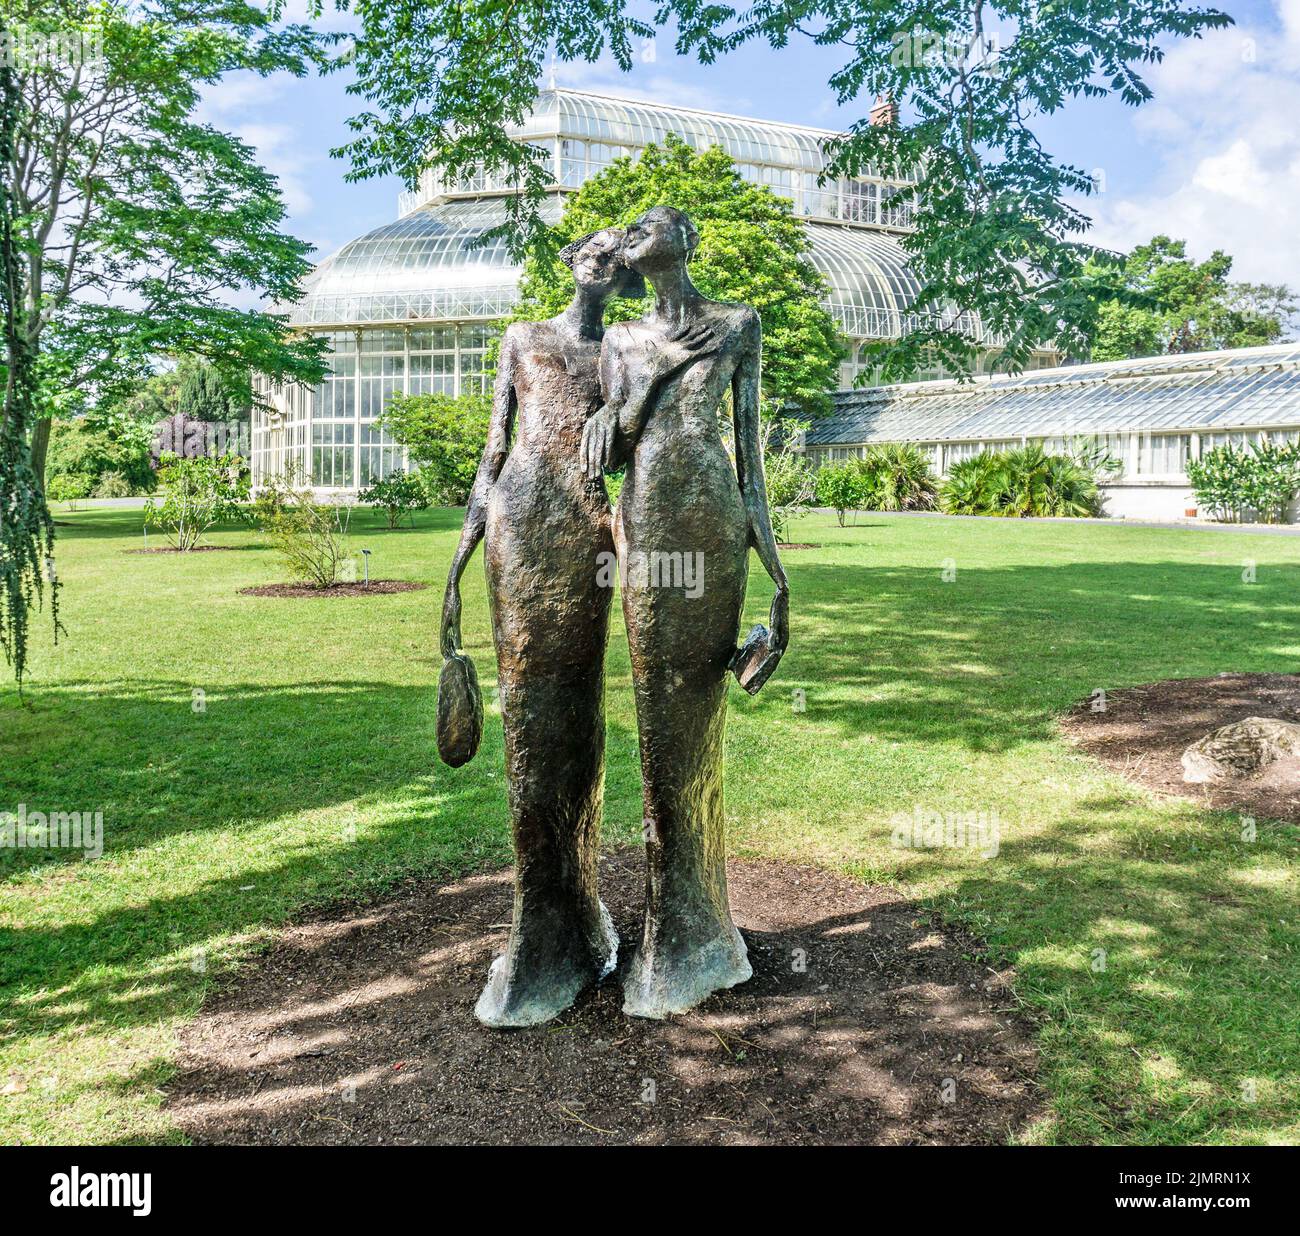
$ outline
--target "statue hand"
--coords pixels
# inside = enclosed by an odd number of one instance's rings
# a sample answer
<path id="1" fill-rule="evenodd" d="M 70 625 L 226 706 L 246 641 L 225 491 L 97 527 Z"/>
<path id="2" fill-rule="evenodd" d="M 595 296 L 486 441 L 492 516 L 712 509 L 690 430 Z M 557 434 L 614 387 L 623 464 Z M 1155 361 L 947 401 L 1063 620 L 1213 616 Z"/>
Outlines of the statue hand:
<path id="1" fill-rule="evenodd" d="M 670 334 L 657 347 L 650 356 L 651 375 L 652 381 L 661 381 L 714 350 L 717 342 L 710 324 L 706 322 L 697 322 L 682 326 Z"/>
<path id="2" fill-rule="evenodd" d="M 445 596 L 442 619 L 440 644 L 443 657 L 450 657 L 458 652 L 462 644 L 460 627 L 461 599 L 458 586 L 453 582 L 449 582 Z"/>
<path id="3" fill-rule="evenodd" d="M 607 404 L 589 418 L 584 427 L 581 448 L 581 456 L 584 472 L 588 477 L 597 478 L 612 466 L 617 428 L 617 413 Z"/>

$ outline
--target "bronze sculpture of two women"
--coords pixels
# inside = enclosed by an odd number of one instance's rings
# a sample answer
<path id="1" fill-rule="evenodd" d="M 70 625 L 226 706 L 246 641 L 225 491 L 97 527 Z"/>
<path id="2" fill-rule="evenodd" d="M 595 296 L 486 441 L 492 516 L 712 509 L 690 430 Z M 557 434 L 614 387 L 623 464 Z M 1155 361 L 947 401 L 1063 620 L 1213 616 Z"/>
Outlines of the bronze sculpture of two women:
<path id="1" fill-rule="evenodd" d="M 555 1016 L 615 967 L 618 940 L 595 887 L 604 766 L 604 662 L 611 590 L 605 564 L 613 559 L 664 568 L 619 571 L 639 727 L 647 861 L 646 911 L 642 937 L 626 974 L 624 1011 L 649 1018 L 683 1011 L 751 976 L 745 945 L 731 918 L 726 889 L 722 765 L 728 669 L 755 692 L 773 669 L 787 641 L 788 589 L 768 517 L 758 432 L 760 325 L 752 308 L 708 300 L 693 287 L 686 268 L 699 236 L 685 214 L 657 206 L 626 229 L 594 232 L 563 251 L 577 287 L 572 304 L 555 319 L 510 325 L 502 343 L 490 431 L 446 589 L 441 644 L 446 658 L 460 653 L 460 577 L 479 540 L 484 539 L 516 859 L 514 917 L 506 952 L 494 962 L 475 1014 L 489 1026 L 531 1026 Z M 769 625 L 736 650 L 751 546 L 776 584 Z M 603 330 L 603 312 L 610 297 L 642 295 L 645 280 L 654 288 L 654 304 L 640 320 Z M 718 409 L 730 392 L 734 432 L 734 467 L 719 434 Z M 626 468 L 618 509 L 611 515 L 602 473 Z M 683 587 L 678 565 L 686 560 L 700 571 L 696 587 Z"/>

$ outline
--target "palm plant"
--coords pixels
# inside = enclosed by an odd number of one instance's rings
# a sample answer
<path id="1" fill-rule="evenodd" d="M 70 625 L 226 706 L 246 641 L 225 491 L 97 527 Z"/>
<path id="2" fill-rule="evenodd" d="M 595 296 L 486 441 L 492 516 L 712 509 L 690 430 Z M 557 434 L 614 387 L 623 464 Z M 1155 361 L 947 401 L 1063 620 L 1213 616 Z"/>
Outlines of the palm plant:
<path id="1" fill-rule="evenodd" d="M 1088 467 L 1065 455 L 1048 455 L 1040 444 L 1034 443 L 1002 453 L 985 452 L 953 466 L 940 492 L 941 508 L 949 513 L 1011 517 L 1086 517 L 1100 514 L 1101 496 L 1096 477 Z"/>
<path id="2" fill-rule="evenodd" d="M 866 483 L 865 505 L 870 509 L 881 511 L 931 510 L 935 507 L 938 484 L 930 465 L 929 457 L 914 445 L 902 443 L 887 443 L 870 447 L 862 460 L 861 467 Z"/>
<path id="3" fill-rule="evenodd" d="M 1007 485 L 1000 455 L 990 452 L 982 452 L 977 455 L 953 464 L 939 491 L 940 507 L 945 513 L 967 515 L 993 515 L 1001 513 L 1002 500 Z"/>

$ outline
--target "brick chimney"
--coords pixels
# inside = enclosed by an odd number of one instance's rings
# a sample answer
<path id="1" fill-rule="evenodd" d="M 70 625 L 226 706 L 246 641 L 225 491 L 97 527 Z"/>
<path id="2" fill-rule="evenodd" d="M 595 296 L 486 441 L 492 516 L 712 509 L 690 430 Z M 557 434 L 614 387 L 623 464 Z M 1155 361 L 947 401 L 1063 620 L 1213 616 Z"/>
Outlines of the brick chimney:
<path id="1" fill-rule="evenodd" d="M 881 93 L 877 98 L 869 113 L 869 121 L 872 126 L 892 127 L 898 123 L 898 110 L 896 102 Z"/>

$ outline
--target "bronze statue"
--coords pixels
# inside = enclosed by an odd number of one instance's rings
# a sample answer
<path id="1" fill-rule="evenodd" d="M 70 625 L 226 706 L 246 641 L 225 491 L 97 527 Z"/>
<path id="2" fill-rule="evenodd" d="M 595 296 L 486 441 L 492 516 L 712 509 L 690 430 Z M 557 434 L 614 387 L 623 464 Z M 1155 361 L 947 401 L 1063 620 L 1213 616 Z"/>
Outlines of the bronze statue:
<path id="1" fill-rule="evenodd" d="M 506 952 L 494 962 L 475 1014 L 489 1026 L 526 1026 L 548 1020 L 570 1005 L 584 987 L 613 971 L 618 937 L 595 888 L 604 765 L 604 666 L 611 590 L 600 579 L 601 556 L 612 554 L 609 501 L 601 476 L 585 476 L 579 452 L 585 422 L 601 404 L 598 370 L 605 304 L 613 296 L 644 295 L 644 282 L 621 262 L 622 231 L 610 228 L 575 241 L 561 255 L 573 271 L 577 291 L 566 312 L 545 322 L 511 324 L 503 338 L 488 439 L 451 567 L 444 602 L 440 645 L 446 658 L 439 718 L 439 749 L 449 764 L 464 763 L 477 747 L 477 684 L 468 660 L 460 656 L 460 578 L 480 539 L 485 540 L 485 562 L 497 658 L 516 869 L 513 921 Z M 664 376 L 690 355 L 681 342 L 666 347 L 658 358 Z"/>
<path id="2" fill-rule="evenodd" d="M 625 1013 L 658 1018 L 692 1008 L 713 992 L 743 982 L 751 976 L 745 945 L 730 916 L 726 886 L 722 764 L 728 668 L 754 693 L 765 682 L 788 643 L 788 588 L 770 525 L 762 466 L 758 418 L 761 336 L 758 316 L 751 307 L 708 300 L 693 285 L 685 267 L 699 236 L 687 216 L 668 206 L 647 211 L 625 233 L 622 259 L 654 287 L 655 303 L 640 321 L 610 327 L 600 351 L 605 404 L 584 427 L 581 451 L 589 479 L 624 461 L 627 469 L 615 519 L 623 577 L 622 600 L 629 641 L 640 739 L 648 874 L 644 933 L 625 982 Z M 736 646 L 752 545 L 776 586 L 768 630 L 758 627 L 740 651 Z M 734 468 L 718 432 L 719 407 L 730 391 L 735 455 Z M 702 568 L 702 589 L 676 587 L 676 564 L 688 557 Z M 690 354 L 683 368 L 677 356 L 683 348 Z M 628 570 L 629 562 L 652 569 Z"/>
<path id="3" fill-rule="evenodd" d="M 751 694 L 764 684 L 787 646 L 788 588 L 769 523 L 758 431 L 760 329 L 752 308 L 710 301 L 693 288 L 685 267 L 699 235 L 683 213 L 663 206 L 645 213 L 625 234 L 611 228 L 582 238 L 562 253 L 574 272 L 576 295 L 566 312 L 546 322 L 512 324 L 503 338 L 488 439 L 443 601 L 439 752 L 455 767 L 474 755 L 482 721 L 474 666 L 461 653 L 459 580 L 479 540 L 484 540 L 517 867 L 513 919 L 506 952 L 494 962 L 475 1014 L 489 1026 L 527 1026 L 553 1018 L 615 966 L 618 940 L 595 886 L 604 761 L 603 662 L 607 640 L 613 543 L 616 539 L 640 735 L 648 874 L 644 934 L 625 981 L 625 1012 L 652 1018 L 679 1012 L 751 976 L 745 945 L 731 920 L 726 889 L 722 762 L 728 669 Z M 769 629 L 759 626 L 736 648 L 751 545 L 776 584 Z M 643 294 L 642 275 L 654 285 L 655 305 L 640 321 L 602 331 L 603 308 L 612 296 Z M 624 463 L 628 471 L 613 528 L 601 471 Z M 719 435 L 718 410 L 730 391 L 735 443 L 734 468 Z"/>

